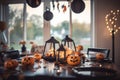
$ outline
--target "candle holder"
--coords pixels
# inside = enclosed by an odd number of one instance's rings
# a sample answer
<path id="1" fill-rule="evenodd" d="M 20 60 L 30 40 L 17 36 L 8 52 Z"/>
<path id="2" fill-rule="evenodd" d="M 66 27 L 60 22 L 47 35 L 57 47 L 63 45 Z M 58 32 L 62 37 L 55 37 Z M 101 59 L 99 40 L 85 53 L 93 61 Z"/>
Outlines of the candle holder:
<path id="1" fill-rule="evenodd" d="M 52 62 L 56 60 L 56 47 L 59 47 L 60 46 L 59 41 L 58 41 L 53 37 L 50 38 L 50 39 L 46 41 L 44 48 L 43 55 L 43 59 L 47 60 L 48 61 Z"/>
<path id="2" fill-rule="evenodd" d="M 58 62 L 62 63 L 66 63 L 66 51 L 62 43 L 58 49 L 57 48 L 58 53 L 57 56 Z"/>
<path id="3" fill-rule="evenodd" d="M 65 46 L 72 49 L 72 50 L 76 51 L 76 48 L 74 40 L 72 39 L 67 35 L 66 36 L 62 41 L 64 46 Z"/>

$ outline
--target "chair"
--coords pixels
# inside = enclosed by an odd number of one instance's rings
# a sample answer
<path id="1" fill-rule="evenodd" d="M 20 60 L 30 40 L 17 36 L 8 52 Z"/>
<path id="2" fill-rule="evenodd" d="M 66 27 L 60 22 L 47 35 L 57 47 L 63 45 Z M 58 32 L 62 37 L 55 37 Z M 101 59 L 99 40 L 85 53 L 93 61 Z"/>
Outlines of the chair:
<path id="1" fill-rule="evenodd" d="M 88 48 L 87 53 L 88 57 L 91 59 L 95 59 L 96 55 L 96 53 L 104 53 L 105 55 L 105 59 L 109 60 L 109 57 L 110 49 L 102 48 Z"/>
<path id="2" fill-rule="evenodd" d="M 20 55 L 18 50 L 12 50 L 5 52 L 5 53 L 7 57 L 7 58 L 16 59 L 20 58 Z"/>

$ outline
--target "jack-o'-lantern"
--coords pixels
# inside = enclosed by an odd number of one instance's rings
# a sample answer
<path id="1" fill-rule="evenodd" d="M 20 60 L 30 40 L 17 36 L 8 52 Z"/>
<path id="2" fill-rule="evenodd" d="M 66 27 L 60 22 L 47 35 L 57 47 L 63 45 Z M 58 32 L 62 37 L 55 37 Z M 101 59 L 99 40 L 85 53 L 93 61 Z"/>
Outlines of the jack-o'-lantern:
<path id="1" fill-rule="evenodd" d="M 29 66 L 33 66 L 34 65 L 34 61 L 35 61 L 33 57 L 32 57 L 27 56 L 23 57 L 21 63 L 23 64 L 21 65 L 25 67 Z"/>
<path id="2" fill-rule="evenodd" d="M 16 68 L 18 65 L 18 61 L 14 59 L 12 59 L 5 61 L 4 64 L 5 69 L 7 69 L 11 70 L 12 68 L 12 70 Z"/>
<path id="3" fill-rule="evenodd" d="M 78 55 L 72 54 L 68 56 L 67 59 L 67 63 L 70 65 L 75 66 L 80 64 L 81 60 L 80 61 L 80 56 Z"/>
<path id="4" fill-rule="evenodd" d="M 106 56 L 102 53 L 96 53 L 96 60 L 100 61 L 104 59 L 105 57 Z"/>
<path id="5" fill-rule="evenodd" d="M 34 53 L 34 57 L 36 61 L 39 61 L 42 57 L 43 56 L 39 53 Z"/>

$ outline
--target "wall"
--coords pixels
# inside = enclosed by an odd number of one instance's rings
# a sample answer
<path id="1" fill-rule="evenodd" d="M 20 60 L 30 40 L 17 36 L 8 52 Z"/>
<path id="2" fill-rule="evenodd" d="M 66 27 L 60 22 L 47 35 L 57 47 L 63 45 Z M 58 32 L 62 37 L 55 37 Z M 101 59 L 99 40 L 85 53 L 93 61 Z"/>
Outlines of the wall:
<path id="1" fill-rule="evenodd" d="M 95 8 L 95 22 L 94 20 L 95 26 L 95 38 L 96 36 L 95 41 L 95 47 L 110 48 L 111 50 L 110 57 L 112 53 L 112 47 L 111 49 L 112 45 L 112 39 L 106 27 L 105 22 L 105 18 L 106 14 L 110 13 L 111 10 L 115 10 L 119 9 L 120 11 L 120 0 L 94 0 Z M 120 34 L 120 29 L 119 31 L 115 36 L 115 63 L 120 66 L 120 57 L 119 59 L 120 55 L 120 45 L 119 40 L 120 42 L 120 36 L 119 38 Z"/>

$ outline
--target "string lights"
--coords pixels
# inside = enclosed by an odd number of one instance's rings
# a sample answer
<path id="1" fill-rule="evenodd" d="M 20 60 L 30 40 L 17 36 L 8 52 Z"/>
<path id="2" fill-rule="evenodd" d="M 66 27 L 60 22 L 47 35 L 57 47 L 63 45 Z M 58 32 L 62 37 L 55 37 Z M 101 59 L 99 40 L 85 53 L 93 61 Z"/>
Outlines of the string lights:
<path id="1" fill-rule="evenodd" d="M 106 26 L 108 30 L 110 33 L 111 36 L 113 31 L 115 35 L 118 31 L 119 29 L 120 31 L 120 10 L 116 10 L 116 11 L 111 10 L 110 13 L 105 16 Z"/>
<path id="2" fill-rule="evenodd" d="M 120 31 L 120 10 L 116 10 L 116 11 L 111 10 L 110 13 L 105 16 L 106 25 L 108 30 L 109 31 L 111 36 L 112 36 L 112 62 L 115 62 L 115 35 L 118 31 L 119 29 Z"/>

